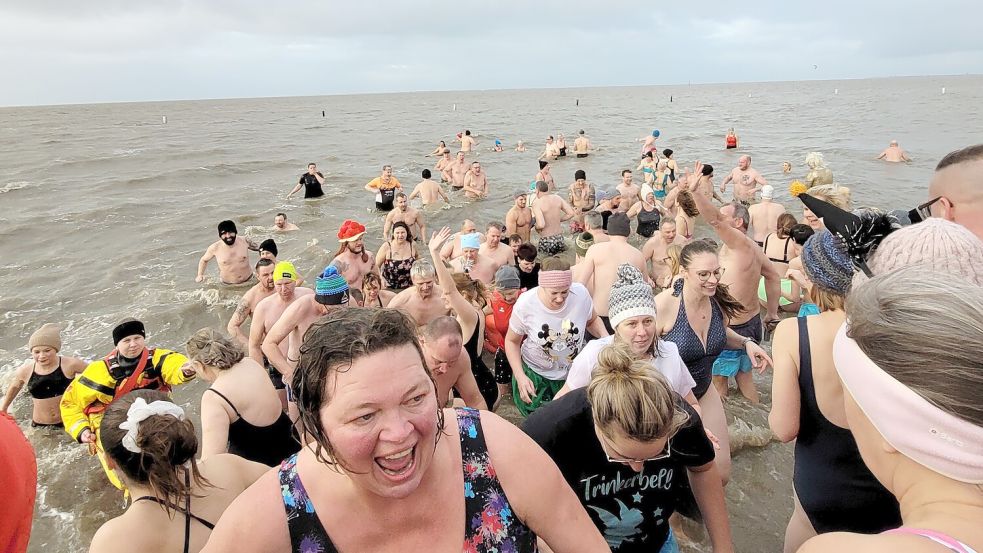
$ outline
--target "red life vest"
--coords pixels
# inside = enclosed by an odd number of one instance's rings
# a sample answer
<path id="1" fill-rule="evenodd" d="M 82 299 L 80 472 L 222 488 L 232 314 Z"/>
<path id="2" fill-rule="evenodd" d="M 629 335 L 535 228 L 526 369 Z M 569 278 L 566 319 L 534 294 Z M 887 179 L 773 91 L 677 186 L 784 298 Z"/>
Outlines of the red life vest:
<path id="1" fill-rule="evenodd" d="M 136 367 L 131 375 L 117 380 L 115 384 L 115 390 L 112 401 L 124 396 L 134 390 L 139 389 L 155 389 L 166 393 L 170 393 L 170 386 L 164 381 L 160 372 L 151 364 L 156 350 L 144 348 Z M 102 360 L 106 365 L 108 371 L 111 376 L 118 365 L 117 355 L 118 351 L 114 350 Z M 87 416 L 104 411 L 108 405 L 101 402 L 95 402 L 86 407 L 83 411 Z M 159 365 L 164 361 L 166 355 L 161 358 Z"/>
<path id="2" fill-rule="evenodd" d="M 726 146 L 730 148 L 736 148 L 737 146 L 737 139 L 735 135 L 730 135 L 726 137 Z"/>

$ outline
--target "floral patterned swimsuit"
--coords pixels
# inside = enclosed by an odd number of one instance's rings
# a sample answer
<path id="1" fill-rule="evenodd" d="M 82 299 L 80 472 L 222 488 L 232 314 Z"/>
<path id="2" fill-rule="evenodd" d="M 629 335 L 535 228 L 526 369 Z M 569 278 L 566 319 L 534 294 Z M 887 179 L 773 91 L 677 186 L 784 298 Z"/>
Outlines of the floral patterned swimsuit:
<path id="1" fill-rule="evenodd" d="M 488 454 L 481 426 L 479 412 L 470 408 L 457 408 L 456 410 L 460 436 L 464 482 L 465 518 L 465 537 L 462 549 L 464 553 L 492 552 L 499 553 L 533 553 L 537 552 L 536 535 L 516 517 L 498 480 Z M 298 553 L 338 553 L 337 549 L 331 541 L 314 508 L 297 472 L 297 456 L 294 455 L 283 462 L 279 470 L 279 478 L 291 542 L 291 551 Z"/>

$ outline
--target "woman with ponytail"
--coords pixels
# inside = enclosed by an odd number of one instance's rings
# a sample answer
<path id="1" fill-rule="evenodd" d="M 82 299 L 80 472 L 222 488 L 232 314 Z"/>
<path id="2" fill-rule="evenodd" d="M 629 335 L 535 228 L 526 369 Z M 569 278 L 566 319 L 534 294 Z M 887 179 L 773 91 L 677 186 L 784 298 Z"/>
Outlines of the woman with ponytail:
<path id="1" fill-rule="evenodd" d="M 122 479 L 134 501 L 124 514 L 105 523 L 96 533 L 90 546 L 90 552 L 106 553 L 138 551 L 148 553 L 181 551 L 188 553 L 201 551 L 208 539 L 211 529 L 231 502 L 267 470 L 266 466 L 231 455 L 218 455 L 199 463 L 194 459 L 199 447 L 194 425 L 185 418 L 184 410 L 160 391 L 138 390 L 118 399 L 107 407 L 101 426 L 100 439 L 110 465 Z"/>
<path id="2" fill-rule="evenodd" d="M 725 485 L 729 479 L 731 463 L 727 422 L 719 394 L 711 384 L 711 369 L 718 355 L 725 349 L 743 350 L 757 367 L 764 363 L 771 364 L 771 360 L 763 349 L 751 339 L 738 334 L 728 326 L 731 319 L 743 311 L 743 307 L 720 282 L 723 271 L 718 256 L 716 243 L 706 238 L 687 243 L 681 251 L 680 260 L 683 278 L 656 296 L 657 332 L 663 339 L 675 343 L 696 384 L 693 391 L 701 405 L 703 422 L 719 441 L 716 464 Z"/>
<path id="3" fill-rule="evenodd" d="M 616 343 L 601 349 L 588 387 L 573 390 L 536 411 L 523 423 L 523 429 L 550 455 L 612 549 L 622 553 L 679 551 L 668 522 L 684 489 L 685 469 L 716 553 L 733 550 L 722 484 L 714 465 L 714 448 L 704 431 L 700 417 L 672 388 L 664 376 L 634 354 L 628 345 Z"/>

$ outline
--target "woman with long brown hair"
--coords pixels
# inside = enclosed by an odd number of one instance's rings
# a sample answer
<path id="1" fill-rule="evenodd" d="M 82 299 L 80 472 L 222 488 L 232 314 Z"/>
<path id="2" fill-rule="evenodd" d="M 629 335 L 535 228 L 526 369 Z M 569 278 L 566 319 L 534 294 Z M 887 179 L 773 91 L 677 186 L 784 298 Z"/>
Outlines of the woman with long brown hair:
<path id="1" fill-rule="evenodd" d="M 719 440 L 720 447 L 717 451 L 716 463 L 724 484 L 730 479 L 730 452 L 727 424 L 720 395 L 711 384 L 711 372 L 714 361 L 724 349 L 743 350 L 752 360 L 756 366 L 763 361 L 771 365 L 771 360 L 762 348 L 751 339 L 743 337 L 728 327 L 731 318 L 741 313 L 744 308 L 729 292 L 726 286 L 719 283 L 722 273 L 716 243 L 705 238 L 685 244 L 680 255 L 683 278 L 656 296 L 657 332 L 664 339 L 675 343 L 696 384 L 693 391 L 700 403 L 704 424 Z"/>
<path id="2" fill-rule="evenodd" d="M 92 553 L 120 553 L 138 551 L 151 553 L 198 552 L 203 548 L 215 523 L 236 497 L 268 470 L 267 466 L 229 454 L 219 454 L 200 462 L 196 461 L 198 442 L 194 426 L 185 416 L 184 410 L 159 391 L 142 389 L 132 392 L 116 400 L 107 407 L 101 426 L 99 438 L 110 462 L 134 499 L 125 513 L 107 522 L 96 532 L 89 549 Z"/>

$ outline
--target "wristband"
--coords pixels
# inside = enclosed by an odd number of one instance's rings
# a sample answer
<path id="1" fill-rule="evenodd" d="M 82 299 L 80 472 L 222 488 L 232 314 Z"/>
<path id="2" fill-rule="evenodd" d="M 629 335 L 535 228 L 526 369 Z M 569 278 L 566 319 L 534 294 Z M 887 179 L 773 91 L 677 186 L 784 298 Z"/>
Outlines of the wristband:
<path id="1" fill-rule="evenodd" d="M 745 337 L 742 343 L 742 348 L 746 348 L 747 343 L 755 343 L 757 346 L 757 343 L 753 338 L 749 337 Z"/>

